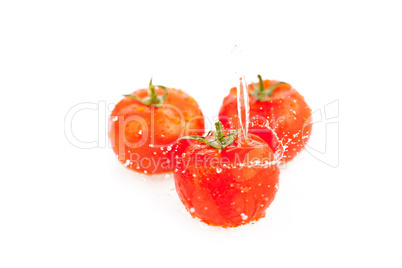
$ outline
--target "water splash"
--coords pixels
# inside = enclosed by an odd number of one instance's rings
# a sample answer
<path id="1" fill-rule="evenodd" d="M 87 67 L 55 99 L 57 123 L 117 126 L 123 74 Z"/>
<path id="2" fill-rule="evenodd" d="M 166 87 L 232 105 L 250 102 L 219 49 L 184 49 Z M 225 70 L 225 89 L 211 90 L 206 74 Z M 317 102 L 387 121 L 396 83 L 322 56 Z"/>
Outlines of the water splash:
<path id="1" fill-rule="evenodd" d="M 284 154 L 286 151 L 290 142 L 292 142 L 292 139 L 289 138 L 286 142 L 284 142 L 284 138 L 280 139 L 276 132 L 276 127 L 274 128 L 271 127 L 268 121 L 267 122 L 265 126 L 265 127 L 271 131 L 271 132 L 275 137 L 278 142 L 277 148 L 273 148 L 275 152 L 274 153 L 274 157 L 275 161 L 273 163 L 279 164 L 284 156 Z"/>
<path id="2" fill-rule="evenodd" d="M 223 14 L 226 19 L 223 21 L 231 23 L 225 25 L 225 32 L 228 32 L 231 42 L 231 48 L 228 66 L 234 76 L 231 80 L 235 82 L 237 93 L 237 108 L 239 124 L 245 139 L 248 139 L 249 126 L 250 122 L 250 112 L 248 88 L 245 77 L 246 69 L 245 59 L 242 50 L 243 39 L 246 35 L 242 26 L 241 20 L 231 20 L 236 13 L 240 18 L 243 11 L 243 6 L 239 3 L 228 2 L 224 5 Z M 279 139 L 274 126 L 273 128 L 267 123 L 267 127 L 273 134 L 278 142 L 278 146 L 275 151 L 274 160 L 271 164 L 280 163 L 288 146 L 291 141 L 290 140 L 284 141 L 284 139 Z"/>

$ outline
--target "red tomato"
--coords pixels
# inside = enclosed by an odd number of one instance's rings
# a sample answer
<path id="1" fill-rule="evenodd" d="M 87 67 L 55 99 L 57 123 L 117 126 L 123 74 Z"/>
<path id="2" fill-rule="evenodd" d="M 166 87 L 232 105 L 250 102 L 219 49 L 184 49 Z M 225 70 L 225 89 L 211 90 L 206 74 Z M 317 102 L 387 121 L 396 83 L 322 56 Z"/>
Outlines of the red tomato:
<path id="1" fill-rule="evenodd" d="M 245 140 L 243 134 L 239 134 L 228 142 L 224 141 L 223 149 L 218 149 L 211 146 L 218 138 L 210 135 L 206 137 L 207 142 L 202 140 L 194 142 L 186 148 L 183 154 L 178 159 L 174 175 L 176 190 L 182 202 L 193 217 L 197 217 L 207 224 L 225 227 L 234 227 L 257 220 L 265 216 L 265 211 L 274 199 L 278 189 L 279 169 L 274 161 L 274 153 L 262 139 L 255 135 L 249 133 L 248 140 Z M 187 141 L 180 140 L 180 144 Z"/>
<path id="2" fill-rule="evenodd" d="M 249 132 L 259 136 L 267 142 L 274 151 L 282 154 L 281 159 L 282 162 L 287 162 L 294 158 L 304 147 L 310 136 L 312 128 L 311 117 L 311 110 L 302 96 L 288 84 L 279 82 L 274 80 L 264 80 L 263 84 L 260 76 L 260 83 L 249 85 L 249 99 L 250 113 Z M 240 127 L 238 118 L 237 103 L 237 95 L 236 88 L 232 88 L 228 96 L 225 97 L 219 113 L 219 120 L 223 123 L 225 127 L 235 129 Z"/>
<path id="3" fill-rule="evenodd" d="M 197 103 L 192 97 L 180 90 L 172 88 L 167 88 L 160 86 L 154 86 L 150 82 L 150 88 L 137 90 L 120 101 L 115 107 L 110 116 L 109 127 L 109 135 L 113 149 L 117 157 L 126 167 L 136 171 L 148 174 L 154 174 L 168 172 L 172 171 L 174 167 L 174 159 L 176 154 L 180 153 L 176 143 L 177 139 L 184 135 L 195 135 L 205 133 L 203 115 Z"/>

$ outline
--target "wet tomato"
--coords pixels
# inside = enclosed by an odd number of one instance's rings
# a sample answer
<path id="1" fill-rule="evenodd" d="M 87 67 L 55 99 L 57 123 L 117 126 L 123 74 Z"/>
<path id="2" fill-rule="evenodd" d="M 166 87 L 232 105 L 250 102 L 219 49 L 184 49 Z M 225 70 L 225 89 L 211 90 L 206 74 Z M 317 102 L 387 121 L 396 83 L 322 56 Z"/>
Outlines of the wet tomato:
<path id="1" fill-rule="evenodd" d="M 275 152 L 281 155 L 281 162 L 287 162 L 294 158 L 304 147 L 310 136 L 312 128 L 311 119 L 311 110 L 305 101 L 303 96 L 288 84 L 272 80 L 262 80 L 261 76 L 258 75 L 260 82 L 256 84 L 251 84 L 248 86 L 250 111 L 249 116 L 249 132 L 259 136 L 267 142 Z M 225 97 L 219 113 L 219 118 L 225 127 L 235 129 L 240 126 L 238 118 L 236 88 L 232 88 L 228 96 Z"/>
<path id="2" fill-rule="evenodd" d="M 206 137 L 184 137 L 197 140 L 187 147 L 178 159 L 174 175 L 176 190 L 182 202 L 191 215 L 210 225 L 226 227 L 236 227 L 259 219 L 265 216 L 265 211 L 274 199 L 278 189 L 279 169 L 274 160 L 274 153 L 267 144 L 258 136 L 249 133 L 247 141 L 238 130 L 231 133 L 221 132 L 222 125 L 219 121 L 216 125 L 217 131 Z M 180 144 L 187 143 L 187 140 L 180 140 Z"/>
<path id="3" fill-rule="evenodd" d="M 126 167 L 141 173 L 152 174 L 171 172 L 174 167 L 174 157 L 180 152 L 176 142 L 177 139 L 184 135 L 198 135 L 204 133 L 204 117 L 197 103 L 192 97 L 180 90 L 161 86 L 154 86 L 151 79 L 149 89 L 141 89 L 136 91 L 122 99 L 115 107 L 110 116 L 109 127 L 109 135 L 112 147 L 117 157 Z"/>

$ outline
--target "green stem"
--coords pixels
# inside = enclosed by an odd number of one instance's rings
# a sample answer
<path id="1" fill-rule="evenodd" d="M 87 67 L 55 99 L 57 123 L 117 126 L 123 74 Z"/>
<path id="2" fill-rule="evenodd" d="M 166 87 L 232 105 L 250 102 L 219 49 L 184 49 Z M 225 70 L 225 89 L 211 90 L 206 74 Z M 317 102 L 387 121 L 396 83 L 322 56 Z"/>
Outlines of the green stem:
<path id="1" fill-rule="evenodd" d="M 152 77 L 149 84 L 150 95 L 150 99 L 154 102 L 156 100 L 155 87 L 152 83 Z"/>
<path id="2" fill-rule="evenodd" d="M 279 82 L 272 85 L 266 89 L 264 89 L 264 84 L 261 75 L 258 75 L 259 82 L 259 86 L 258 89 L 255 83 L 254 85 L 254 89 L 253 91 L 249 91 L 249 94 L 254 96 L 257 100 L 263 102 L 271 100 L 270 96 L 271 97 L 273 93 L 273 91 L 280 85 L 285 83 L 283 82 Z"/>
<path id="3" fill-rule="evenodd" d="M 222 123 L 219 121 L 215 123 L 216 133 L 216 138 L 219 139 L 223 137 Z"/>
<path id="4" fill-rule="evenodd" d="M 209 141 L 206 137 L 200 136 L 185 136 L 178 139 L 178 140 L 185 139 L 190 139 L 199 141 L 204 143 L 216 149 L 224 149 L 235 141 L 239 132 L 240 132 L 240 129 L 235 130 L 232 132 L 226 135 L 223 134 L 222 125 L 223 124 L 219 121 L 215 123 L 216 132 L 213 132 L 213 139 Z"/>
<path id="5" fill-rule="evenodd" d="M 259 92 L 263 92 L 264 90 L 264 86 L 263 81 L 261 75 L 258 75 L 259 83 Z"/>
<path id="6" fill-rule="evenodd" d="M 165 101 L 168 95 L 168 91 L 166 87 L 164 86 L 158 85 L 156 86 L 165 90 L 165 94 L 161 96 L 158 96 L 159 91 L 155 93 L 155 87 L 152 83 L 152 77 L 149 84 L 149 96 L 144 98 L 141 98 L 135 95 L 131 94 L 123 95 L 126 97 L 134 98 L 135 99 L 139 101 L 145 105 L 149 106 L 153 104 L 158 106 L 162 105 L 164 101 Z"/>

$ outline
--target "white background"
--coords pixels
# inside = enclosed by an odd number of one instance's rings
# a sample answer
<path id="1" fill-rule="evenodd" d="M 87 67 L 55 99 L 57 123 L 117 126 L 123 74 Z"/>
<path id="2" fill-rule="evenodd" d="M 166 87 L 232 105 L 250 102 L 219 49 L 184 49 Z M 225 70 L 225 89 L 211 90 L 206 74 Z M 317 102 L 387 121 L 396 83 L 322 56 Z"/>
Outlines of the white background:
<path id="1" fill-rule="evenodd" d="M 251 265 L 261 267 L 401 267 L 402 236 L 401 231 L 401 99 L 402 51 L 400 1 L 248 1 L 240 3 L 212 1 L 1 1 L 0 8 L 1 167 L 0 172 L 0 267 L 171 267 L 226 267 Z M 303 95 L 314 111 L 322 109 L 328 103 L 339 100 L 339 117 L 332 120 L 339 125 L 339 135 L 331 128 L 327 152 L 322 157 L 337 164 L 335 168 L 320 161 L 306 151 L 282 169 L 280 190 L 265 219 L 252 225 L 230 230 L 205 226 L 186 214 L 175 192 L 172 176 L 144 177 L 123 168 L 105 143 L 106 133 L 103 107 L 117 103 L 122 95 L 146 86 L 152 74 L 156 83 L 183 89 L 195 98 L 208 118 L 216 117 L 223 98 L 234 83 L 233 72 L 243 68 L 248 81 L 256 81 L 256 75 L 289 82 Z M 97 141 L 100 148 L 82 149 L 73 146 L 65 137 L 65 118 L 69 110 L 79 103 L 101 104 L 99 110 L 78 112 L 74 118 L 72 129 L 77 138 L 83 141 Z M 322 151 L 325 139 L 325 122 L 314 126 L 310 146 Z M 242 47 L 241 57 L 235 58 L 230 52 L 235 43 Z M 339 150 L 333 150 L 339 139 Z"/>

